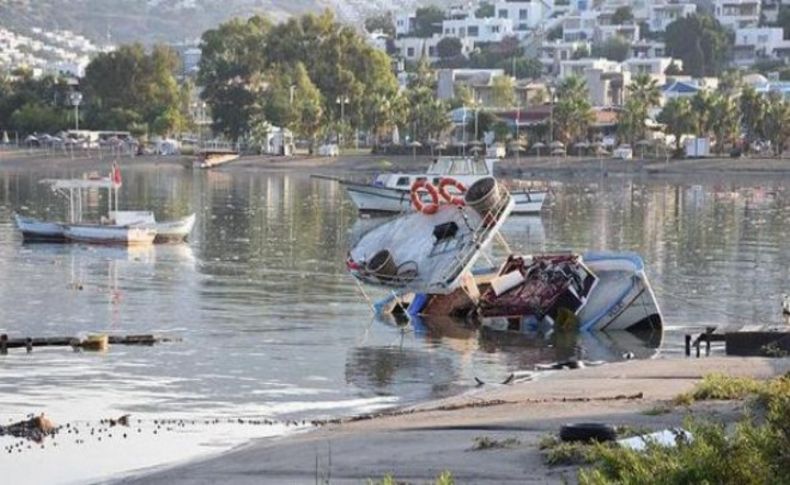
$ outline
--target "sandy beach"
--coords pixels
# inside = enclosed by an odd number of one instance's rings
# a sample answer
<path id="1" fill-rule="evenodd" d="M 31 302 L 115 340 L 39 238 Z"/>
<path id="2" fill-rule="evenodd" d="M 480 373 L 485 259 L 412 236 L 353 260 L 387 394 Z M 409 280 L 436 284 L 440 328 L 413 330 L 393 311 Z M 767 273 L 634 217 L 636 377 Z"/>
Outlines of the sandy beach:
<path id="1" fill-rule="evenodd" d="M 741 414 L 743 402 L 705 402 L 655 415 L 649 411 L 691 388 L 706 374 L 714 373 L 767 379 L 790 371 L 790 358 L 777 359 L 712 357 L 700 359 L 667 359 L 631 361 L 576 370 L 555 371 L 531 381 L 509 385 L 485 385 L 463 395 L 375 416 L 324 425 L 314 431 L 286 438 L 260 441 L 215 458 L 142 474 L 121 481 L 128 484 L 231 483 L 364 483 L 369 479 L 380 479 L 388 474 L 408 483 L 428 483 L 445 470 L 451 471 L 457 483 L 559 483 L 575 480 L 576 467 L 547 467 L 538 448 L 539 439 L 547 434 L 556 434 L 562 424 L 569 422 L 598 422 L 656 430 L 681 425 L 688 415 L 732 422 Z M 474 450 L 475 439 L 482 436 L 495 440 L 516 439 L 519 444 L 505 449 Z"/>

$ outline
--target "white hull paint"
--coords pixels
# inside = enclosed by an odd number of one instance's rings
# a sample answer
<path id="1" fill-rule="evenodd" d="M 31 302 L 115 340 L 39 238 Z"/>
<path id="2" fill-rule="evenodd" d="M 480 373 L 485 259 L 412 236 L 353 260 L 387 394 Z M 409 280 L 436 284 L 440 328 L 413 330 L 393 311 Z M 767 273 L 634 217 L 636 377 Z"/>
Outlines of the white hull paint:
<path id="1" fill-rule="evenodd" d="M 195 214 L 192 214 L 184 218 L 173 221 L 167 221 L 154 224 L 156 232 L 155 242 L 159 243 L 170 242 L 180 242 L 187 239 L 195 224 L 196 220 Z"/>
<path id="2" fill-rule="evenodd" d="M 156 233 L 156 229 L 145 227 L 113 226 L 106 225 L 66 225 L 64 230 L 66 238 L 72 241 L 96 244 L 127 245 L 141 245 L 153 243 Z"/>
<path id="3" fill-rule="evenodd" d="M 347 192 L 359 210 L 365 212 L 380 212 L 399 213 L 413 210 L 411 204 L 410 191 L 380 186 L 354 183 L 350 182 L 341 182 L 346 188 Z M 546 192 L 540 191 L 529 192 L 525 191 L 518 191 L 511 194 L 514 200 L 513 214 L 535 214 L 540 213 L 546 197 Z"/>
<path id="4" fill-rule="evenodd" d="M 645 273 L 643 263 L 640 257 L 631 253 L 602 252 L 584 254 L 584 263 L 600 278 L 587 303 L 578 316 L 582 330 L 602 331 L 635 330 L 642 326 L 653 327 L 662 325 L 663 319 L 656 298 Z"/>
<path id="5" fill-rule="evenodd" d="M 596 275 L 598 279 L 584 306 L 578 314 L 579 326 L 581 330 L 595 332 L 626 331 L 644 331 L 663 332 L 663 318 L 654 294 L 644 271 L 643 262 L 638 255 L 631 253 L 601 252 L 591 252 L 583 255 L 583 261 Z M 377 312 L 387 313 L 395 307 L 396 296 L 390 296 L 376 304 Z M 405 299 L 408 313 L 414 312 L 413 316 L 419 316 L 420 309 L 414 310 L 409 307 L 411 299 L 408 295 Z M 479 275 L 486 275 L 497 270 L 483 270 Z"/>

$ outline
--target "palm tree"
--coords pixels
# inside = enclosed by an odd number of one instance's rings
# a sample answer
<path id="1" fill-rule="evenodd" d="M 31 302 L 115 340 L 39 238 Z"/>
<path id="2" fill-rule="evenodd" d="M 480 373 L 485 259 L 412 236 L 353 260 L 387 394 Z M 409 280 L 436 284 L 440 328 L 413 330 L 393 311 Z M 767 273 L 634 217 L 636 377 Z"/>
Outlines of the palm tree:
<path id="1" fill-rule="evenodd" d="M 717 94 L 712 97 L 711 126 L 716 136 L 717 150 L 720 154 L 724 149 L 726 141 L 733 145 L 740 132 L 740 111 L 738 105 L 733 97 L 722 94 Z"/>
<path id="2" fill-rule="evenodd" d="M 693 131 L 695 127 L 695 125 L 691 102 L 686 98 L 673 98 L 667 102 L 658 116 L 658 121 L 666 125 L 669 132 L 674 136 L 676 152 L 681 151 L 681 143 L 683 135 Z"/>
<path id="3" fill-rule="evenodd" d="M 636 139 L 645 137 L 645 120 L 649 114 L 649 110 L 659 105 L 661 98 L 661 92 L 657 81 L 653 78 L 646 74 L 638 74 L 627 87 L 628 99 L 625 104 L 624 111 L 621 116 L 621 132 L 626 139 L 632 144 Z"/>
<path id="4" fill-rule="evenodd" d="M 711 118 L 713 107 L 713 99 L 711 94 L 706 91 L 700 90 L 695 96 L 691 98 L 691 105 L 696 123 L 695 126 L 696 136 L 705 137 L 712 131 Z"/>
<path id="5" fill-rule="evenodd" d="M 565 79 L 560 85 L 557 91 L 558 101 L 555 106 L 553 112 L 556 135 L 555 139 L 559 139 L 567 143 L 571 142 L 585 135 L 593 119 L 592 107 L 589 101 L 586 83 L 582 78 L 572 76 Z"/>
<path id="6" fill-rule="evenodd" d="M 769 96 L 765 117 L 764 126 L 765 137 L 770 141 L 776 155 L 781 155 L 784 149 L 785 144 L 790 136 L 790 103 L 784 100 L 781 94 L 772 91 Z"/>
<path id="7" fill-rule="evenodd" d="M 760 94 L 751 86 L 747 86 L 742 90 L 740 98 L 740 108 L 742 116 L 742 123 L 745 134 L 747 151 L 752 143 L 759 138 L 764 136 L 764 132 L 763 128 L 767 107 L 765 98 Z"/>

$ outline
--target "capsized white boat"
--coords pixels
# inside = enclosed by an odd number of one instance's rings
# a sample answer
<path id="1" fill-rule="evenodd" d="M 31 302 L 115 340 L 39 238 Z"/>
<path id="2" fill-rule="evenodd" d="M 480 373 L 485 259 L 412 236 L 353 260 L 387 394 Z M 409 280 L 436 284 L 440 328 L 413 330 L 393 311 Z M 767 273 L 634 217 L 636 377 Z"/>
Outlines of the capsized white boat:
<path id="1" fill-rule="evenodd" d="M 194 213 L 183 218 L 176 220 L 155 223 L 153 227 L 156 231 L 156 237 L 154 242 L 158 243 L 177 242 L 185 241 L 191 232 L 196 222 L 196 216 Z"/>
<path id="2" fill-rule="evenodd" d="M 72 241 L 96 244 L 123 245 L 137 245 L 152 244 L 156 236 L 156 231 L 154 228 L 142 226 L 125 226 L 93 224 L 69 224 L 64 226 L 64 232 L 67 239 Z"/>
<path id="3" fill-rule="evenodd" d="M 507 190 L 500 186 L 492 176 L 474 183 L 465 194 L 466 205 L 440 204 L 434 213 L 410 212 L 374 228 L 361 237 L 348 254 L 347 265 L 353 276 L 365 283 L 416 292 L 443 294 L 453 292 L 462 284 L 461 277 L 468 273 L 481 254 L 481 250 L 489 245 L 512 210 L 515 203 Z"/>
<path id="4" fill-rule="evenodd" d="M 24 242 L 63 242 L 66 240 L 62 223 L 42 221 L 37 219 L 22 216 L 18 214 L 14 214 L 14 220 L 17 227 L 22 234 Z"/>
<path id="5" fill-rule="evenodd" d="M 371 184 L 340 180 L 341 184 L 345 186 L 347 192 L 359 210 L 365 212 L 404 212 L 412 210 L 410 199 L 410 190 L 413 183 L 418 180 L 426 180 L 437 186 L 442 178 L 450 177 L 468 187 L 481 179 L 493 176 L 496 159 L 482 159 L 441 157 L 434 160 L 425 173 L 385 173 L 377 175 Z M 515 203 L 512 213 L 517 214 L 538 214 L 541 210 L 548 192 L 523 189 L 510 191 Z"/>

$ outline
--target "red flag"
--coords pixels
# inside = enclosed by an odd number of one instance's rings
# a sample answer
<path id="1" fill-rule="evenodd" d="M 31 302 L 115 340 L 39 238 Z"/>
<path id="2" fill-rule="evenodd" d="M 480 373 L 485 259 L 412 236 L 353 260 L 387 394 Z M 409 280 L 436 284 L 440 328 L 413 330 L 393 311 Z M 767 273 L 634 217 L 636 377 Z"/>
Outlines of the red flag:
<path id="1" fill-rule="evenodd" d="M 112 176 L 112 180 L 114 185 L 117 186 L 121 186 L 122 182 L 122 178 L 120 169 L 117 163 L 113 163 Z"/>

